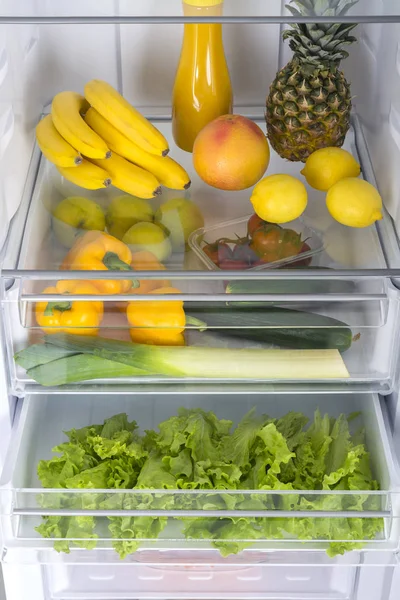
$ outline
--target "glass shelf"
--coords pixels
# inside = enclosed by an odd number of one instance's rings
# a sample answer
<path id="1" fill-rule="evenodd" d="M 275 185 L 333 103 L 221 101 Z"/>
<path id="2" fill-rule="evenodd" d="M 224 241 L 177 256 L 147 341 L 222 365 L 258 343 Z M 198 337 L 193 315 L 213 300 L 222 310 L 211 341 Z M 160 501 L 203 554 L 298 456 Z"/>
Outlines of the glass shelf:
<path id="1" fill-rule="evenodd" d="M 137 0 L 133 1 L 123 0 L 116 1 L 104 0 L 100 3 L 90 0 L 71 0 L 67 3 L 57 3 L 46 0 L 40 0 L 36 2 L 17 3 L 12 0 L 8 0 L 0 4 L 0 23 L 108 23 L 131 23 L 168 22 L 173 23 L 182 22 L 191 18 L 183 17 L 181 0 Z M 288 11 L 282 10 L 281 0 L 224 0 L 224 16 L 214 18 L 223 22 L 286 23 L 304 21 L 290 16 Z M 339 21 L 370 22 L 400 22 L 400 6 L 398 0 L 359 0 L 358 4 L 353 7 L 347 16 L 340 19 L 327 17 L 327 21 L 335 22 Z M 311 23 L 317 19 L 304 18 Z M 318 21 L 325 20 L 318 17 Z"/>
<path id="2" fill-rule="evenodd" d="M 299 220 L 287 225 L 295 228 L 305 227 L 316 235 L 323 249 L 314 256 L 310 267 L 324 267 L 316 270 L 308 269 L 265 269 L 261 271 L 229 271 L 229 279 L 308 279 L 369 278 L 371 286 L 367 289 L 371 293 L 380 292 L 380 287 L 372 286 L 373 279 L 400 278 L 400 248 L 392 217 L 384 210 L 384 218 L 373 226 L 363 229 L 350 229 L 335 222 L 326 209 L 324 194 L 308 187 L 308 205 L 306 211 Z M 71 196 L 84 196 L 97 202 L 106 210 L 113 198 L 124 193 L 112 186 L 104 190 L 85 190 L 63 179 L 54 166 L 42 157 L 37 147 L 33 155 L 20 207 L 11 225 L 6 245 L 2 267 L 2 278 L 26 277 L 30 279 L 49 281 L 59 278 L 59 268 L 67 251 L 54 234 L 52 223 L 52 210 L 64 198 Z M 177 148 L 173 141 L 171 121 L 164 110 L 158 110 L 151 120 L 170 142 L 171 156 L 187 170 L 193 183 L 187 192 L 163 189 L 161 196 L 150 201 L 154 209 L 169 199 L 183 196 L 190 199 L 199 207 L 204 217 L 206 230 L 225 222 L 248 217 L 253 212 L 250 200 L 252 189 L 235 192 L 226 192 L 210 187 L 202 181 L 193 168 L 192 155 Z M 186 252 L 175 252 L 166 264 L 169 279 L 186 279 L 198 284 L 197 291 L 202 291 L 210 283 L 226 280 L 227 273 L 222 271 L 210 271 L 194 252 L 186 248 Z M 364 178 L 376 186 L 374 173 L 358 117 L 354 115 L 351 129 L 346 138 L 345 148 L 360 162 Z M 271 161 L 266 175 L 277 173 L 285 173 L 299 178 L 303 163 L 293 163 L 283 160 L 271 149 Z M 242 113 L 255 120 L 264 131 L 265 122 L 257 108 L 252 110 L 252 114 Z M 93 272 L 81 272 L 76 278 L 95 279 Z M 112 278 L 124 279 L 124 273 L 112 272 Z M 143 277 L 157 278 L 153 273 L 143 271 Z"/>

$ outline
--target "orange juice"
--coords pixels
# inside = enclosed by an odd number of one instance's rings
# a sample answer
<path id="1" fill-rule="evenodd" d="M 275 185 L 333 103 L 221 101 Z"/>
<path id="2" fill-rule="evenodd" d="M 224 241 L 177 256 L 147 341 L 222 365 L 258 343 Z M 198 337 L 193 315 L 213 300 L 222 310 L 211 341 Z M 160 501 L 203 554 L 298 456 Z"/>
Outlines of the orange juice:
<path id="1" fill-rule="evenodd" d="M 224 51 L 222 35 L 222 24 L 215 23 L 185 23 L 184 28 L 184 36 L 182 49 L 173 92 L 173 133 L 176 144 L 185 151 L 192 152 L 194 142 L 198 134 L 209 122 L 222 115 L 232 113 L 232 88 Z M 222 0 L 184 0 L 184 15 L 191 16 L 217 16 L 222 14 Z"/>

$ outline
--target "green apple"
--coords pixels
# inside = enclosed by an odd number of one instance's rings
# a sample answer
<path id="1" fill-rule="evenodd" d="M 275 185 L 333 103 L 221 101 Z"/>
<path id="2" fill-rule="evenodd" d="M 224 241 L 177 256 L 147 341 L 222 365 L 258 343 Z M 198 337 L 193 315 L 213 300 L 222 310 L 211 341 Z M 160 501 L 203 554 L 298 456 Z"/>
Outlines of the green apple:
<path id="1" fill-rule="evenodd" d="M 124 236 L 122 241 L 128 245 L 133 253 L 134 252 L 145 250 L 152 252 L 160 262 L 163 262 L 169 258 L 172 252 L 172 246 L 168 234 L 164 229 L 153 223 L 142 222 L 134 225 L 128 230 Z"/>
<path id="2" fill-rule="evenodd" d="M 204 226 L 204 218 L 198 206 L 191 201 L 182 197 L 168 200 L 160 206 L 155 215 L 155 223 L 160 224 L 169 231 L 173 248 L 180 248 L 186 244 L 191 233 L 197 229 Z"/>
<path id="3" fill-rule="evenodd" d="M 130 227 L 141 222 L 152 222 L 154 215 L 151 205 L 145 200 L 127 195 L 123 195 L 114 198 L 111 203 L 106 213 L 106 221 L 108 233 L 121 240 Z"/>
<path id="4" fill-rule="evenodd" d="M 85 230 L 93 230 L 104 231 L 105 227 L 105 216 L 102 208 L 94 201 L 84 197 L 73 196 L 64 199 L 57 205 L 52 214 L 52 225 L 54 233 L 60 243 L 68 248 L 72 247 L 77 237 Z"/>

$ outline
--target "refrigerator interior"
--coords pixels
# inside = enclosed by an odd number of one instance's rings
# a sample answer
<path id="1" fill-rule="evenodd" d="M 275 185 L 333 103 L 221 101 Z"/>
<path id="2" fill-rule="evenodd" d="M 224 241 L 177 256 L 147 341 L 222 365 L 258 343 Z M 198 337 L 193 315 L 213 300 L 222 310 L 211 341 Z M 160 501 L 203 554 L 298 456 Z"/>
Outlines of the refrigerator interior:
<path id="1" fill-rule="evenodd" d="M 85 83 L 92 78 L 104 79 L 117 88 L 133 104 L 155 120 L 170 137 L 171 94 L 183 31 L 182 24 L 151 21 L 152 17 L 181 15 L 181 4 L 177 1 L 93 1 L 69 2 L 67 6 L 56 6 L 47 0 L 31 0 L 16 8 L 14 2 L 0 2 L 0 16 L 35 17 L 60 16 L 60 23 L 18 22 L 0 25 L 0 239 L 3 271 L 25 270 L 22 278 L 9 275 L 2 278 L 2 342 L 0 419 L 2 460 L 10 435 L 13 445 L 5 466 L 0 494 L 8 507 L 2 519 L 3 556 L 8 599 L 61 600 L 99 600 L 172 597 L 195 598 L 344 599 L 378 598 L 394 600 L 399 592 L 397 561 L 398 533 L 397 463 L 391 441 L 386 438 L 399 407 L 396 399 L 390 402 L 391 412 L 381 420 L 378 397 L 370 393 L 396 393 L 399 370 L 399 298 L 395 285 L 400 263 L 399 222 L 400 94 L 399 23 L 360 23 L 357 31 L 358 41 L 343 66 L 354 91 L 354 119 L 345 145 L 361 160 L 365 178 L 379 186 L 387 212 L 377 227 L 351 232 L 336 223 L 326 213 L 319 194 L 311 194 L 307 225 L 323 239 L 324 250 L 313 264 L 354 271 L 352 292 L 342 301 L 328 301 L 322 293 L 315 300 L 297 301 L 297 308 L 311 304 L 317 312 L 347 321 L 354 334 L 362 333 L 345 360 L 354 390 L 369 394 L 343 395 L 349 382 L 318 382 L 319 389 L 340 392 L 322 400 L 329 410 L 363 410 L 375 405 L 375 416 L 369 435 L 386 500 L 395 512 L 382 537 L 364 550 L 330 560 L 322 549 L 292 541 L 284 551 L 276 542 L 263 552 L 246 550 L 239 558 L 223 562 L 209 546 L 179 549 L 168 542 L 155 548 L 151 545 L 121 563 L 106 541 L 93 551 L 73 550 L 70 555 L 56 555 L 49 540 L 43 540 L 32 531 L 38 517 L 12 515 L 9 507 L 18 508 L 18 502 L 36 503 L 35 465 L 38 459 L 49 457 L 51 447 L 60 441 L 61 430 L 89 422 L 123 410 L 134 416 L 139 407 L 143 427 L 153 426 L 178 406 L 199 406 L 198 391 L 186 396 L 142 397 L 142 385 L 132 394 L 132 381 L 122 381 L 112 398 L 106 394 L 114 389 L 111 381 L 84 387 L 84 396 L 74 395 L 66 388 L 61 396 L 45 395 L 14 363 L 11 356 L 39 334 L 32 318 L 32 296 L 47 286 L 46 276 L 32 281 L 26 272 L 57 269 L 62 252 L 52 236 L 49 210 L 53 203 L 77 190 L 59 178 L 35 150 L 34 128 L 56 93 L 69 89 L 81 92 Z M 277 70 L 286 63 L 291 52 L 281 43 L 281 23 L 224 24 L 224 42 L 238 111 L 262 122 L 266 95 Z M 173 147 L 173 156 L 185 164 L 193 177 L 192 198 L 203 207 L 208 225 L 249 215 L 249 194 L 210 193 L 196 178 L 189 156 Z M 245 412 L 244 407 L 273 402 L 271 397 L 216 396 L 201 396 L 201 405 L 236 419 Z M 400 15 L 397 0 L 361 1 L 352 11 L 358 16 Z M 265 16 L 265 0 L 226 2 L 226 16 Z M 307 397 L 309 381 L 298 396 L 275 396 L 274 408 L 317 406 L 318 396 Z M 273 155 L 269 172 L 295 172 L 295 167 Z M 174 270 L 202 270 L 197 258 L 192 255 L 187 263 L 176 257 Z M 184 293 L 196 293 L 205 283 L 189 277 L 182 282 Z M 282 15 L 284 1 L 268 0 L 268 15 Z M 223 293 L 222 278 L 206 282 L 208 294 Z M 123 23 L 121 16 L 143 16 L 141 23 Z M 104 21 L 81 24 L 81 16 L 100 16 Z M 117 191 L 97 196 L 106 205 Z M 287 391 L 296 392 L 300 382 L 289 382 Z M 62 16 L 75 16 L 77 22 L 62 22 Z M 16 397 L 19 397 L 17 417 L 14 422 Z M 368 278 L 364 272 L 374 269 L 376 274 Z M 107 17 L 118 17 L 115 23 L 107 23 Z M 226 388 L 232 395 L 240 386 Z M 359 293 L 358 302 L 350 296 Z"/>

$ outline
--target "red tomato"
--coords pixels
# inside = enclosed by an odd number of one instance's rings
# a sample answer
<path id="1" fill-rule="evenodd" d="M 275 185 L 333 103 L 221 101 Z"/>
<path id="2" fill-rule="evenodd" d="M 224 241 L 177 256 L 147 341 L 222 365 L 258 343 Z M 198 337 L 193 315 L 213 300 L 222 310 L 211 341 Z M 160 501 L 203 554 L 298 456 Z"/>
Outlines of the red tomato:
<path id="1" fill-rule="evenodd" d="M 266 222 L 262 219 L 256 214 L 255 214 L 248 220 L 247 231 L 249 236 L 252 237 L 256 230 L 262 227 Z"/>
<path id="2" fill-rule="evenodd" d="M 271 254 L 266 254 L 259 258 L 259 260 L 253 264 L 254 267 L 275 262 L 278 260 L 275 253 L 269 253 Z"/>
<path id="3" fill-rule="evenodd" d="M 311 265 L 312 261 L 312 257 L 308 257 L 301 260 L 298 260 L 286 266 L 289 268 L 307 267 Z M 309 245 L 305 242 L 304 242 L 299 253 L 300 255 L 310 251 L 311 249 Z"/>
<path id="4" fill-rule="evenodd" d="M 252 246 L 256 253 L 261 257 L 265 257 L 267 262 L 272 262 L 284 259 L 299 254 L 303 243 L 301 239 L 301 235 L 290 229 L 284 229 L 277 225 L 270 224 L 266 224 L 254 233 Z"/>
<path id="5" fill-rule="evenodd" d="M 254 267 L 261 266 L 270 262 L 272 262 L 267 256 L 263 256 L 265 257 L 262 257 L 257 261 L 254 263 L 253 264 Z"/>
<path id="6" fill-rule="evenodd" d="M 218 246 L 215 244 L 206 244 L 202 249 L 205 254 L 217 265 L 218 265 Z"/>
<path id="7" fill-rule="evenodd" d="M 253 237 L 252 247 L 259 257 L 267 254 L 276 253 L 277 257 L 279 254 L 281 242 L 281 230 L 278 226 L 272 225 L 267 225 L 254 232 Z"/>
<path id="8" fill-rule="evenodd" d="M 298 255 L 301 251 L 303 245 L 303 241 L 301 239 L 301 234 L 299 234 L 295 231 L 288 229 L 283 229 L 282 232 L 282 239 L 281 258 L 287 258 Z"/>

